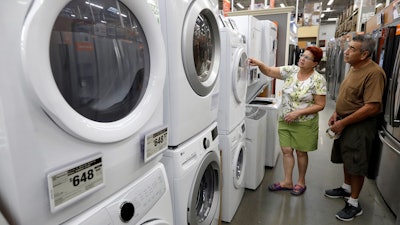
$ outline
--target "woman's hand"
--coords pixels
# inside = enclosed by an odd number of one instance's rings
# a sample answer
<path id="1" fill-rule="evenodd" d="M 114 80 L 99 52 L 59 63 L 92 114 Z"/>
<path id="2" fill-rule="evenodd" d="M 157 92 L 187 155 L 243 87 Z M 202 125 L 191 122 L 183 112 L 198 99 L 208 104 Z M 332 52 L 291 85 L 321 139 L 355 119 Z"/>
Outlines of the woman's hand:
<path id="1" fill-rule="evenodd" d="M 248 58 L 248 60 L 247 60 L 250 66 L 259 66 L 261 62 L 253 58 Z"/>
<path id="2" fill-rule="evenodd" d="M 284 119 L 287 123 L 291 123 L 295 121 L 295 120 L 301 115 L 295 111 L 291 112 L 285 115 Z"/>

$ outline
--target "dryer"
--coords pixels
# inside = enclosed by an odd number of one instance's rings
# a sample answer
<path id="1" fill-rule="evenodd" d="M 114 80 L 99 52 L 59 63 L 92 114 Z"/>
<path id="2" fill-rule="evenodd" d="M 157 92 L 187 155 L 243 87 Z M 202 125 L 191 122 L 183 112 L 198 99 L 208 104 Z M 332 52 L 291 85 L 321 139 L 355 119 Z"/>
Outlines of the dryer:
<path id="1" fill-rule="evenodd" d="M 261 60 L 268 66 L 276 67 L 276 62 L 277 40 L 277 31 L 278 27 L 277 24 L 272 21 L 268 20 L 261 20 L 262 26 L 262 42 L 261 47 L 262 49 Z"/>
<path id="2" fill-rule="evenodd" d="M 216 123 L 216 121 L 202 132 L 184 143 L 175 149 L 169 149 L 165 152 L 161 161 L 165 165 L 172 194 L 172 199 L 174 214 L 174 224 L 213 225 L 218 224 L 220 212 L 220 153 L 218 148 L 219 140 Z"/>
<path id="3" fill-rule="evenodd" d="M 220 148 L 222 152 L 222 175 L 223 173 L 221 217 L 224 222 L 231 222 L 241 202 L 245 189 L 245 171 L 247 166 L 246 147 L 246 125 L 245 127 L 244 119 L 229 135 L 220 135 Z"/>
<path id="4" fill-rule="evenodd" d="M 234 30 L 229 19 L 220 15 L 221 27 L 220 26 L 221 46 L 221 57 L 222 59 L 220 69 L 220 87 L 218 115 L 218 128 L 219 134 L 227 135 L 243 121 L 245 116 L 246 98 L 247 89 L 248 69 L 245 36 L 236 30 Z"/>
<path id="5" fill-rule="evenodd" d="M 5 2 L 3 17 L 12 19 L 13 23 L 3 27 L 4 35 L 1 43 L 0 64 L 4 74 L 0 79 L 0 209 L 10 224 L 59 224 L 90 208 L 120 190 L 154 167 L 161 158 L 161 154 L 167 147 L 168 132 L 163 120 L 163 90 L 166 74 L 166 57 L 160 25 L 150 6 L 145 1 L 103 0 L 92 2 L 77 0 L 49 0 L 35 1 L 24 0 Z"/>
<path id="6" fill-rule="evenodd" d="M 261 60 L 262 52 L 262 32 L 263 26 L 262 22 L 255 17 L 250 15 L 240 15 L 238 16 L 234 16 L 228 17 L 233 20 L 234 25 L 237 30 L 245 35 L 246 39 L 247 49 L 247 53 L 248 57 L 256 58 Z M 250 66 L 248 73 L 249 73 L 248 80 L 248 85 L 256 84 L 261 76 L 261 72 L 257 66 Z"/>
<path id="7" fill-rule="evenodd" d="M 218 81 L 219 77 L 220 55 L 220 39 L 217 20 L 218 0 L 165 0 L 160 2 L 160 18 L 164 37 L 167 48 L 168 60 L 168 78 L 166 82 L 164 95 L 165 101 L 165 120 L 167 121 L 169 129 L 169 146 L 177 146 L 194 136 L 200 133 L 217 120 L 219 86 Z"/>
<path id="8" fill-rule="evenodd" d="M 108 225 L 112 224 L 153 225 L 173 225 L 173 215 L 171 197 L 167 176 L 163 164 L 159 163 L 157 165 L 117 193 L 76 217 L 61 225 Z"/>

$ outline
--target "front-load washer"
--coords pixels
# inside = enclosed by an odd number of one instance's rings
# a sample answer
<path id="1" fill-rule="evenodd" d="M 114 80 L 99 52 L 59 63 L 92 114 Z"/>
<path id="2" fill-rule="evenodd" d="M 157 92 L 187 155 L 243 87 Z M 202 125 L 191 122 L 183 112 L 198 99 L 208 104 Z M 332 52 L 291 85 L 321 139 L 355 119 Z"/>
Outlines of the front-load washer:
<path id="1" fill-rule="evenodd" d="M 154 4 L 150 6 L 146 1 L 110 0 L 89 1 L 73 0 L 49 0 L 33 1 L 23 0 L 5 2 L 3 17 L 14 21 L 2 27 L 4 33 L 1 42 L 0 65 L 4 74 L 0 78 L 0 209 L 10 224 L 60 224 L 86 210 L 115 193 L 155 166 L 167 146 L 168 133 L 163 118 L 163 91 L 166 75 L 166 54 L 160 26 L 155 15 Z"/>
<path id="2" fill-rule="evenodd" d="M 218 224 L 220 212 L 220 153 L 218 148 L 219 140 L 216 121 L 202 132 L 184 143 L 175 149 L 169 149 L 165 151 L 161 162 L 165 165 L 169 181 L 170 187 L 172 191 L 172 199 L 174 215 L 174 225 L 186 224 L 201 225 L 214 225 Z"/>
<path id="3" fill-rule="evenodd" d="M 246 46 L 244 36 L 236 30 L 233 29 L 228 19 L 220 14 L 221 27 L 220 25 L 221 49 L 221 58 L 220 75 L 220 87 L 218 115 L 218 128 L 219 134 L 223 134 L 227 135 L 244 120 L 246 103 L 247 80 L 248 76 L 247 71 L 247 61 Z"/>
<path id="4" fill-rule="evenodd" d="M 130 184 L 129 184 L 120 191 L 85 212 L 62 224 L 63 225 L 108 225 L 112 224 L 153 225 L 173 225 L 173 214 L 170 190 L 164 165 L 162 163 L 158 163 L 157 165 Z"/>
<path id="5" fill-rule="evenodd" d="M 168 75 L 166 82 L 164 95 L 165 101 L 165 119 L 168 124 L 169 134 L 169 146 L 177 146 L 192 137 L 200 133 L 217 120 L 219 86 L 218 82 L 219 78 L 220 54 L 220 38 L 217 18 L 218 8 L 218 0 L 164 0 L 160 2 L 160 17 L 162 29 L 167 49 Z"/>
<path id="6" fill-rule="evenodd" d="M 229 135 L 220 135 L 219 138 L 220 144 L 219 144 L 222 154 L 222 175 L 223 181 L 222 186 L 221 217 L 222 221 L 231 222 L 241 202 L 245 189 L 245 169 L 247 164 L 246 161 L 246 125 L 245 127 L 244 119 Z"/>

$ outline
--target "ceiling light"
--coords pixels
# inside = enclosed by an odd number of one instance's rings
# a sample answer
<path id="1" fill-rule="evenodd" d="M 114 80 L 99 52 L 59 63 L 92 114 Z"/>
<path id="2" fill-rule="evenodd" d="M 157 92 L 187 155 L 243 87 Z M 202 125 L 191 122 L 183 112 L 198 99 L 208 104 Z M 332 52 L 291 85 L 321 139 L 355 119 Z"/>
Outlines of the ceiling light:
<path id="1" fill-rule="evenodd" d="M 329 5 L 329 6 L 333 4 L 334 0 L 328 0 L 330 1 L 326 4 L 328 5 Z"/>
<path id="2" fill-rule="evenodd" d="M 325 14 L 323 12 L 321 15 L 321 18 L 324 18 Z"/>
<path id="3" fill-rule="evenodd" d="M 102 6 L 92 3 L 86 1 L 85 3 L 92 6 L 96 7 L 100 9 L 103 9 L 103 6 Z"/>
<path id="4" fill-rule="evenodd" d="M 284 8 L 286 6 L 282 3 L 280 3 L 280 7 Z"/>
<path id="5" fill-rule="evenodd" d="M 239 8 L 244 9 L 244 6 L 240 3 L 239 2 L 235 4 L 239 7 Z"/>
<path id="6" fill-rule="evenodd" d="M 327 21 L 337 21 L 339 19 L 337 18 L 328 18 Z"/>

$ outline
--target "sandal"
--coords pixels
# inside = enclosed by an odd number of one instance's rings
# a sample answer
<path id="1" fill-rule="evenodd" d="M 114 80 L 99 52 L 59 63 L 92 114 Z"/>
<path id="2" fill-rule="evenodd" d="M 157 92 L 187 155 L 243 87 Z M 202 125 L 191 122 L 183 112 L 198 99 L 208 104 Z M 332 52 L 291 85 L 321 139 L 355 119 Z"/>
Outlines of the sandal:
<path id="1" fill-rule="evenodd" d="M 297 184 L 296 184 L 291 192 L 292 195 L 297 196 L 302 195 L 306 190 L 306 186 L 303 187 Z"/>
<path id="2" fill-rule="evenodd" d="M 281 186 L 279 182 L 277 183 L 275 183 L 268 186 L 268 189 L 271 191 L 277 191 L 288 190 L 292 190 L 292 188 L 289 188 Z"/>

